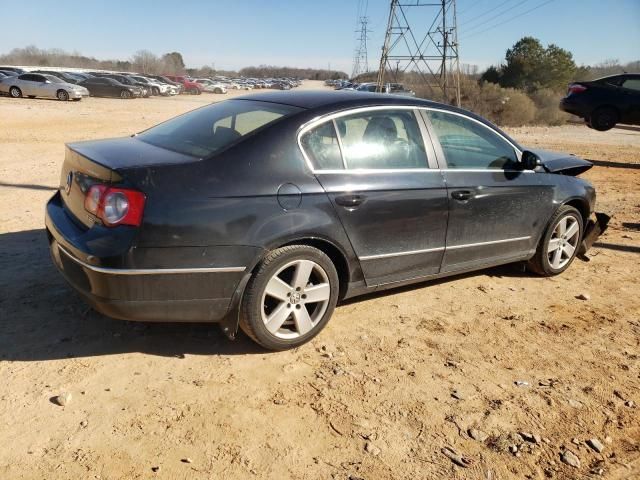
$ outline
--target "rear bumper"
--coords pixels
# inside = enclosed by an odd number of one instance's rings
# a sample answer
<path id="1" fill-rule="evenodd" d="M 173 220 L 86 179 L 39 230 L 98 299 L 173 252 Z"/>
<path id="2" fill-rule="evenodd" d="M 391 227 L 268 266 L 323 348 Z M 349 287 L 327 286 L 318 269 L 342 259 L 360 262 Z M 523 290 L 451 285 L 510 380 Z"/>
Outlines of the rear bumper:
<path id="1" fill-rule="evenodd" d="M 159 269 L 156 265 L 140 265 L 131 259 L 149 257 L 148 253 L 140 252 L 132 253 L 131 248 L 125 231 L 124 238 L 118 238 L 115 232 L 99 226 L 84 231 L 76 224 L 62 205 L 59 192 L 47 204 L 45 223 L 53 262 L 68 283 L 83 296 L 86 301 L 98 311 L 113 318 L 138 321 L 179 322 L 220 322 L 226 315 L 237 287 L 245 272 L 245 266 L 197 266 L 177 264 L 177 268 L 170 268 L 168 264 Z M 184 256 L 184 249 L 172 253 L 169 248 L 163 256 L 173 257 Z"/>
<path id="2" fill-rule="evenodd" d="M 591 110 L 589 106 L 573 98 L 569 97 L 563 97 L 559 104 L 559 108 L 564 111 L 571 114 L 585 119 L 589 117 Z"/>
<path id="3" fill-rule="evenodd" d="M 223 319 L 228 310 L 235 287 L 245 268 L 231 271 L 200 272 L 195 269 L 178 269 L 167 272 L 152 273 L 148 270 L 136 274 L 137 270 L 100 268 L 89 265 L 76 258 L 54 239 L 50 237 L 50 252 L 54 263 L 67 282 L 96 310 L 103 314 L 113 318 L 136 321 L 167 322 L 217 322 Z M 202 290 L 203 285 L 208 286 L 212 292 L 219 291 L 228 292 L 219 298 L 191 298 L 195 289 Z"/>

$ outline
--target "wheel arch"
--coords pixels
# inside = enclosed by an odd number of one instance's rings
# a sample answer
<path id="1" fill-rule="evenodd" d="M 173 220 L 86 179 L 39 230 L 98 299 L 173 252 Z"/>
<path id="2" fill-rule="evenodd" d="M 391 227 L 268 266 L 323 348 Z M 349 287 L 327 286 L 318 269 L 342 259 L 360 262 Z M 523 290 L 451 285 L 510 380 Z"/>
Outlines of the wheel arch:
<path id="1" fill-rule="evenodd" d="M 332 242 L 323 238 L 315 237 L 302 237 L 280 245 L 273 249 L 294 245 L 304 245 L 316 248 L 326 254 L 335 266 L 338 275 L 339 283 L 339 301 L 343 298 L 346 293 L 351 271 L 349 265 L 346 254 L 336 245 Z"/>
<path id="2" fill-rule="evenodd" d="M 600 104 L 598 105 L 590 111 L 587 117 L 590 119 L 591 116 L 597 111 L 603 109 L 611 109 L 615 111 L 619 122 L 622 117 L 622 113 L 620 109 L 620 108 L 613 104 L 607 103 L 604 104 Z"/>
<path id="3" fill-rule="evenodd" d="M 565 205 L 571 206 L 577 209 L 580 213 L 583 221 L 583 225 L 586 225 L 590 215 L 590 208 L 588 203 L 585 199 L 577 197 L 569 199 L 560 205 L 558 208 Z"/>
<path id="4" fill-rule="evenodd" d="M 247 270 L 245 274 L 238 284 L 232 297 L 226 314 L 220 324 L 223 333 L 233 340 L 238 332 L 239 322 L 240 306 L 248 282 L 255 273 L 264 259 L 271 251 L 284 247 L 294 245 L 304 245 L 314 247 L 326 254 L 335 266 L 338 275 L 339 283 L 339 292 L 338 301 L 342 300 L 346 294 L 349 283 L 351 271 L 347 255 L 338 245 L 328 239 L 312 236 L 304 236 L 280 242 L 264 249 L 261 254 Z"/>

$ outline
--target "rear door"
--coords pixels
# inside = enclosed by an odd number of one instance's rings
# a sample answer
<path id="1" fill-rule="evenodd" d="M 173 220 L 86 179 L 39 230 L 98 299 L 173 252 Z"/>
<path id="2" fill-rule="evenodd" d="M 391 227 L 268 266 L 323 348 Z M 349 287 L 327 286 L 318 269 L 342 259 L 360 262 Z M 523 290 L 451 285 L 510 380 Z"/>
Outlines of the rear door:
<path id="1" fill-rule="evenodd" d="M 23 74 L 18 77 L 18 85 L 22 92 L 23 96 L 30 96 L 37 95 L 36 83 L 35 79 L 36 75 L 34 74 Z"/>
<path id="2" fill-rule="evenodd" d="M 419 114 L 410 107 L 370 107 L 338 114 L 303 130 L 300 137 L 300 142 L 311 167 L 328 195 L 342 223 L 361 264 L 367 285 L 372 286 L 435 274 L 439 272 L 444 250 L 448 209 L 445 184 L 437 165 L 432 145 L 424 141 L 426 131 Z"/>
<path id="3" fill-rule="evenodd" d="M 519 166 L 520 153 L 513 144 L 495 130 L 484 124 L 463 114 L 435 109 L 429 109 L 424 112 L 438 154 L 448 191 L 449 215 L 445 254 L 442 268 L 443 272 L 474 269 L 487 264 L 520 260 L 532 254 L 536 247 L 538 237 L 551 216 L 554 208 L 553 199 L 554 185 L 549 175 L 522 170 Z"/>

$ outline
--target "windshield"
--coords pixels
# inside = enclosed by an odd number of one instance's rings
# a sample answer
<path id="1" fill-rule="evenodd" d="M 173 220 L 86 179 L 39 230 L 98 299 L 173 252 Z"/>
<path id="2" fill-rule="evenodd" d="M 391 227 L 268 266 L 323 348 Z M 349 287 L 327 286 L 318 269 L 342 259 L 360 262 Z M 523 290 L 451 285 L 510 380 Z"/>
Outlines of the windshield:
<path id="1" fill-rule="evenodd" d="M 170 120 L 139 134 L 138 138 L 143 141 L 159 147 L 200 158 L 209 156 L 236 142 L 245 136 L 269 125 L 284 117 L 299 112 L 301 108 L 286 105 L 255 101 L 229 100 L 198 109 Z"/>

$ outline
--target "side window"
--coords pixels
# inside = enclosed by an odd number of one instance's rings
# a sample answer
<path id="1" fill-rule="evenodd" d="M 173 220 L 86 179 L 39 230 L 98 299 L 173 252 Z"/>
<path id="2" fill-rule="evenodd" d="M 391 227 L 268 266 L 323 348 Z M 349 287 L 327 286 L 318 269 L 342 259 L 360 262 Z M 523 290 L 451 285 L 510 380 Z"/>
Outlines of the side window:
<path id="1" fill-rule="evenodd" d="M 437 111 L 428 111 L 428 116 L 442 148 L 445 156 L 448 168 L 453 169 L 500 169 L 508 167 L 518 161 L 513 147 L 504 139 L 490 129 L 474 121 L 463 116 Z"/>
<path id="2" fill-rule="evenodd" d="M 34 75 L 32 74 L 24 74 L 20 76 L 19 77 L 20 80 L 29 81 L 34 81 Z"/>
<path id="3" fill-rule="evenodd" d="M 630 78 L 632 79 L 627 79 L 622 83 L 622 87 L 625 88 L 637 91 L 640 91 L 640 78 Z"/>
<path id="4" fill-rule="evenodd" d="M 319 170 L 332 170 L 343 169 L 343 164 L 340 149 L 333 122 L 329 121 L 324 123 L 304 134 L 301 139 L 302 147 L 315 168 Z"/>
<path id="5" fill-rule="evenodd" d="M 366 112 L 340 117 L 335 120 L 341 140 L 345 164 L 347 169 L 404 169 L 427 168 L 427 158 L 424 144 L 414 112 L 410 110 L 384 110 Z"/>

